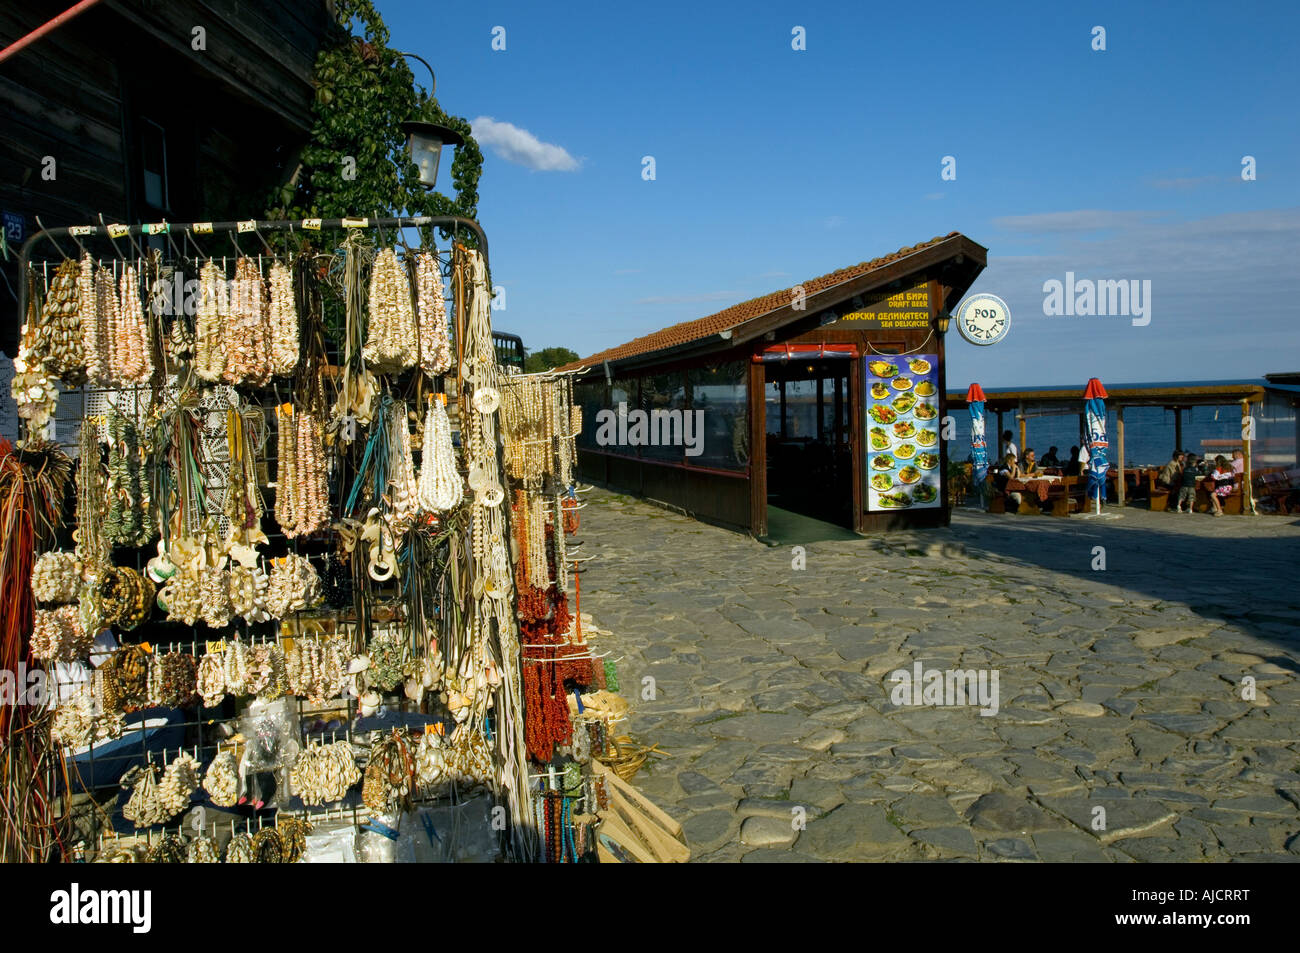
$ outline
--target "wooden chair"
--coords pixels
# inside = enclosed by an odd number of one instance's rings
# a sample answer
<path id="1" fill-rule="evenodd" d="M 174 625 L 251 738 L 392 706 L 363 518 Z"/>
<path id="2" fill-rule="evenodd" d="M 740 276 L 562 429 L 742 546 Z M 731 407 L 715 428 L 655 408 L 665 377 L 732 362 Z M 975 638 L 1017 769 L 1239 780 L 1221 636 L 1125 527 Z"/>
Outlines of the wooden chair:
<path id="1" fill-rule="evenodd" d="M 1154 512 L 1166 511 L 1171 493 L 1170 490 L 1157 484 L 1158 471 L 1146 470 L 1147 480 L 1147 493 L 1149 501 L 1149 509 Z"/>
<path id="2" fill-rule="evenodd" d="M 994 476 L 991 471 L 986 478 L 986 497 L 989 501 L 988 512 L 993 513 L 1002 514 L 1006 512 L 1005 505 L 1006 501 L 1004 496 L 996 491 Z"/>

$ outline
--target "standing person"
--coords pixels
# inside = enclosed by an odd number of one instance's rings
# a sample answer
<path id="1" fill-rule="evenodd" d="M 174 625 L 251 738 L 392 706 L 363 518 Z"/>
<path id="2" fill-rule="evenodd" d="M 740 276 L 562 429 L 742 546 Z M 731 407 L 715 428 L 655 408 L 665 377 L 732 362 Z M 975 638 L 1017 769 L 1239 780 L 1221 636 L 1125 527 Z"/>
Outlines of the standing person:
<path id="1" fill-rule="evenodd" d="M 1181 472 L 1185 463 L 1185 456 L 1182 451 L 1174 450 L 1170 460 L 1161 470 L 1156 480 L 1157 485 L 1171 492 L 1181 484 Z"/>
<path id="2" fill-rule="evenodd" d="M 1009 454 L 1019 459 L 1020 455 L 1019 449 L 1013 440 L 1013 436 L 1012 431 L 1008 430 L 1002 433 L 1001 459 L 1005 460 L 1006 456 Z"/>
<path id="3" fill-rule="evenodd" d="M 1193 512 L 1195 506 L 1197 486 L 1204 474 L 1199 464 L 1195 453 L 1189 453 L 1186 457 L 1179 479 L 1180 486 L 1176 503 L 1176 511 L 1182 512 L 1184 500 L 1187 504 L 1187 514 Z"/>
<path id="4" fill-rule="evenodd" d="M 1057 446 L 1050 446 L 1048 452 L 1044 455 L 1040 461 L 1043 468 L 1060 468 L 1061 464 L 1057 455 Z"/>
<path id="5" fill-rule="evenodd" d="M 1214 482 L 1214 488 L 1211 494 L 1211 500 L 1214 516 L 1224 516 L 1221 501 L 1234 491 L 1235 478 L 1232 467 L 1227 458 L 1220 455 L 1215 458 L 1215 467 L 1210 476 Z"/>

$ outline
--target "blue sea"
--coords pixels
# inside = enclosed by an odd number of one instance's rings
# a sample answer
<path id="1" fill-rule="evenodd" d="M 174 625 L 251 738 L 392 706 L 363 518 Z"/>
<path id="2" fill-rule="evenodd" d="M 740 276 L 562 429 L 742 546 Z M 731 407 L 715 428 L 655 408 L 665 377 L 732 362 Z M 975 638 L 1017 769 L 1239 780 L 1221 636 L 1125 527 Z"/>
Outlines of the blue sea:
<path id="1" fill-rule="evenodd" d="M 1175 446 L 1174 412 L 1157 407 L 1125 407 L 1125 466 L 1161 466 L 1168 461 Z M 1182 410 L 1183 449 L 1200 455 L 1221 453 L 1230 458 L 1231 450 L 1241 448 L 1241 419 L 1239 409 L 1233 406 L 1220 407 L 1197 407 Z M 1024 449 L 1033 448 L 1040 460 L 1054 444 L 1061 461 L 1068 461 L 1071 446 L 1080 445 L 1080 422 L 1077 414 L 1028 416 Z M 949 458 L 964 461 L 970 455 L 970 415 L 966 409 L 952 410 L 956 425 L 956 439 L 949 443 Z M 1107 415 L 1107 432 L 1110 438 L 1110 457 L 1113 466 L 1118 455 L 1116 414 L 1112 409 Z M 992 459 L 998 445 L 996 413 L 986 416 L 986 434 Z M 1013 431 L 1013 440 L 1019 445 L 1019 431 L 1015 413 L 1003 413 L 1004 429 Z M 1229 441 L 1210 444 L 1205 441 Z"/>

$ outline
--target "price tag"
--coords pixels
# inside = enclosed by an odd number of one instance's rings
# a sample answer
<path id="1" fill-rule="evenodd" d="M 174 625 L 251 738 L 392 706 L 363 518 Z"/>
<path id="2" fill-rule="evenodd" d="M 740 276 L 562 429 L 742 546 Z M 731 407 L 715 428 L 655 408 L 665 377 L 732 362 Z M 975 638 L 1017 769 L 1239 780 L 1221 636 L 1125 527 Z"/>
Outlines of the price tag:
<path id="1" fill-rule="evenodd" d="M 95 226 L 71 226 L 68 230 L 70 236 L 75 237 L 86 237 L 92 235 L 95 230 Z"/>
<path id="2" fill-rule="evenodd" d="M 213 234 L 213 222 L 197 222 L 192 224 L 190 229 L 193 234 Z"/>
<path id="3" fill-rule="evenodd" d="M 312 218 L 310 219 L 303 219 L 301 225 L 302 229 L 315 230 L 319 231 L 321 228 L 321 219 L 317 218 Z"/>
<path id="4" fill-rule="evenodd" d="M 143 642 L 139 644 L 139 648 L 143 651 L 148 654 L 153 654 L 154 650 L 150 642 Z"/>
<path id="5" fill-rule="evenodd" d="M 341 223 L 342 227 L 349 228 L 363 228 L 368 227 L 368 218 L 342 218 Z"/>
<path id="6" fill-rule="evenodd" d="M 205 642 L 205 650 L 207 654 L 219 654 L 225 651 L 226 645 L 225 640 L 218 640 L 216 641 L 209 641 Z"/>
<path id="7" fill-rule="evenodd" d="M 237 222 L 237 229 L 239 233 L 247 233 L 255 231 L 256 225 L 256 221 L 254 220 Z"/>
<path id="8" fill-rule="evenodd" d="M 170 232 L 170 224 L 166 222 L 147 224 L 143 226 L 144 233 L 156 235 L 167 234 Z"/>
<path id="9" fill-rule="evenodd" d="M 110 238 L 120 238 L 129 235 L 130 230 L 130 226 L 125 224 L 110 224 L 106 226 Z"/>

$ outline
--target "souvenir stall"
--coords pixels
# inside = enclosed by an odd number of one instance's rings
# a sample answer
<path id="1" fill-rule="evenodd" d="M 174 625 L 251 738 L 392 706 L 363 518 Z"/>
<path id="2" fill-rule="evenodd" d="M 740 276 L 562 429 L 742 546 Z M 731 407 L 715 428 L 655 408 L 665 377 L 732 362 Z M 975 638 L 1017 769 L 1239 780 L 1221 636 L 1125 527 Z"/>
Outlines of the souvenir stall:
<path id="1" fill-rule="evenodd" d="M 512 860 L 580 863 L 608 856 L 598 832 L 609 808 L 608 773 L 599 764 L 614 744 L 604 695 L 614 673 L 588 646 L 579 609 L 574 543 L 580 500 L 573 478 L 577 416 L 568 375 L 505 375 L 493 349 L 485 237 L 473 221 L 407 218 L 103 226 L 47 230 L 40 261 L 25 247 L 24 326 L 13 389 L 26 429 L 22 449 L 0 448 L 0 465 L 41 474 L 23 484 L 34 498 L 17 512 L 24 533 L 7 537 L 1 582 L 19 609 L 3 630 L 5 658 L 47 673 L 54 705 L 25 723 L 37 770 L 5 769 L 6 797 L 36 786 L 42 799 L 24 821 L 23 858 L 223 862 Z M 449 250 L 435 247 L 435 227 L 452 238 Z"/>

